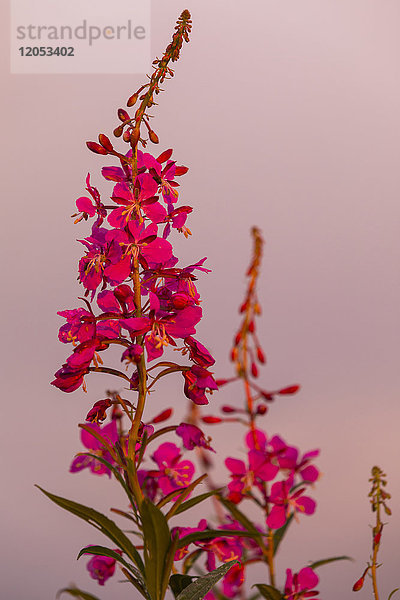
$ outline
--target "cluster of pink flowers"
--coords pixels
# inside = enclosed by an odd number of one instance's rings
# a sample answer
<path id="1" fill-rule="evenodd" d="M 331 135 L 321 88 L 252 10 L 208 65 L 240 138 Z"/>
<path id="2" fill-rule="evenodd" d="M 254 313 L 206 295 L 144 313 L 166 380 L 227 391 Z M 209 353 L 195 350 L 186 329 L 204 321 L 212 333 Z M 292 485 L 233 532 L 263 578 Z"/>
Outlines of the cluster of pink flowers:
<path id="1" fill-rule="evenodd" d="M 204 258 L 189 266 L 179 267 L 171 241 L 173 231 L 190 236 L 186 221 L 193 208 L 178 204 L 178 178 L 187 172 L 187 167 L 177 165 L 170 148 L 157 157 L 137 149 L 139 141 L 145 147 L 140 128 L 144 124 L 153 143 L 159 139 L 150 127 L 147 109 L 155 104 L 153 95 L 160 91 L 159 85 L 172 72 L 167 62 L 176 60 L 183 40 L 187 40 L 191 25 L 189 11 L 182 12 L 172 40 L 149 82 L 128 99 L 128 107 L 142 100 L 133 118 L 123 109 L 118 110 L 119 125 L 113 132 L 131 146 L 125 154 L 118 153 L 104 133 L 99 135 L 99 142 L 87 142 L 89 149 L 100 155 L 118 157 L 119 166 L 104 166 L 101 172 L 111 190 L 109 205 L 86 176 L 86 195 L 76 199 L 75 223 L 92 219 L 91 235 L 79 240 L 85 251 L 78 264 L 78 279 L 84 289 L 83 305 L 57 313 L 66 321 L 59 329 L 59 340 L 73 349 L 51 383 L 67 394 L 81 388 L 87 392 L 86 377 L 94 371 L 118 378 L 136 398 L 136 403 L 123 398 L 118 390 L 93 403 L 81 428 L 81 440 L 86 451 L 76 455 L 69 469 L 74 473 L 87 469 L 97 475 L 115 476 L 129 497 L 128 512 L 112 509 L 134 522 L 144 545 L 134 546 L 116 526 L 109 537 L 115 542 L 122 540 L 121 549 L 89 546 L 80 553 L 93 554 L 86 568 L 101 586 L 115 573 L 116 563 L 145 598 L 153 598 L 144 587 L 153 585 L 152 562 L 158 559 L 147 550 L 146 528 L 153 527 L 151 536 L 158 538 L 157 526 L 163 531 L 165 551 L 156 570 L 158 574 L 166 568 L 184 578 L 200 555 L 205 572 L 218 570 L 218 563 L 237 563 L 225 566 L 220 591 L 209 591 L 206 599 L 243 597 L 247 566 L 261 561 L 268 565 L 271 585 L 275 590 L 274 565 L 279 530 L 282 538 L 290 522 L 300 514 L 313 515 L 317 503 L 304 492 L 318 479 L 319 471 L 311 462 L 320 452 L 315 449 L 303 455 L 277 435 L 270 437 L 256 424 L 275 397 L 293 395 L 300 387 L 294 384 L 269 393 L 258 386 L 259 367 L 267 361 L 256 332 L 256 317 L 262 312 L 255 293 L 263 241 L 257 229 L 252 230 L 256 248 L 247 274 L 250 279 L 246 297 L 239 311 L 243 318 L 231 352 L 236 376 L 223 380 L 214 379 L 214 357 L 196 337 L 196 328 L 203 315 L 196 284 L 196 272 L 208 272 Z M 225 462 L 230 478 L 222 487 L 209 484 L 208 491 L 193 499 L 194 489 L 206 478 L 206 473 L 195 479 L 196 463 L 185 456 L 190 451 L 210 470 L 214 449 L 199 423 L 227 425 L 231 421 L 246 425 L 247 460 L 227 456 Z M 165 408 L 150 420 L 144 414 L 149 393 L 163 376 L 180 372 L 189 410 L 188 419 L 176 425 L 164 425 L 173 416 L 173 408 Z M 201 408 L 209 403 L 209 395 L 228 382 L 242 380 L 246 407 L 222 406 L 223 417 L 202 414 Z M 218 506 L 215 526 L 203 517 L 196 527 L 169 527 L 167 519 L 211 496 Z M 319 595 L 314 588 L 319 579 L 309 566 L 294 574 L 288 569 L 282 600 L 298 600 Z M 252 523 L 241 510 L 245 500 L 261 510 L 261 525 Z M 120 351 L 116 367 L 104 364 L 104 351 L 112 346 Z M 166 585 L 161 581 L 153 597 L 162 600 Z M 79 505 L 78 516 L 86 518 L 85 507 Z M 162 442 L 158 438 L 165 435 L 174 437 Z M 125 562 L 125 553 L 135 565 Z M 95 518 L 88 508 L 89 522 Z M 160 509 L 170 504 L 167 514 Z"/>

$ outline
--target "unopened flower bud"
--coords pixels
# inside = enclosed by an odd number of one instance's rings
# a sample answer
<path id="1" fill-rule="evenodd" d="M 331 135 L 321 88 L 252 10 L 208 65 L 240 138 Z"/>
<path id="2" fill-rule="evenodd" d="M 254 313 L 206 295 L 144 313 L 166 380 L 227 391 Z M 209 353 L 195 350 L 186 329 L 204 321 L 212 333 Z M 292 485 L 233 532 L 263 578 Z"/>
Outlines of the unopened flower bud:
<path id="1" fill-rule="evenodd" d="M 98 143 L 89 141 L 90 142 L 86 142 L 88 149 L 95 153 L 105 155 L 109 154 L 108 153 L 108 151 L 99 144 Z"/>
<path id="2" fill-rule="evenodd" d="M 127 101 L 127 106 L 130 107 L 134 106 L 134 105 L 137 101 L 138 97 L 138 93 L 134 93 L 134 94 L 130 96 L 130 97 Z"/>
<path id="3" fill-rule="evenodd" d="M 218 417 L 212 416 L 205 416 L 200 419 L 205 423 L 210 424 L 222 423 L 222 419 Z"/>
<path id="4" fill-rule="evenodd" d="M 113 146 L 111 142 L 107 136 L 103 134 L 99 134 L 98 138 L 100 143 L 106 150 L 113 151 Z"/>
<path id="5" fill-rule="evenodd" d="M 130 116 L 125 110 L 120 108 L 117 112 L 118 116 L 119 119 L 123 122 L 130 120 Z"/>
<path id="6" fill-rule="evenodd" d="M 114 129 L 113 133 L 115 137 L 120 137 L 122 135 L 124 127 L 122 126 L 124 125 L 121 125 Z"/>
<path id="7" fill-rule="evenodd" d="M 190 302 L 190 298 L 187 294 L 180 292 L 179 292 L 172 295 L 171 300 L 172 303 L 175 309 L 182 309 L 186 307 Z"/>
<path id="8" fill-rule="evenodd" d="M 257 347 L 257 355 L 258 361 L 262 364 L 264 364 L 266 361 L 265 356 L 261 348 L 259 347 Z"/>
<path id="9" fill-rule="evenodd" d="M 248 326 L 248 331 L 252 333 L 254 333 L 255 329 L 255 325 L 253 320 L 251 321 L 250 322 Z"/>
<path id="10" fill-rule="evenodd" d="M 264 415 L 267 411 L 268 410 L 267 406 L 261 404 L 257 407 L 256 414 L 260 415 Z"/>
<path id="11" fill-rule="evenodd" d="M 131 130 L 127 129 L 123 134 L 123 139 L 125 142 L 129 142 L 131 138 Z"/>
<path id="12" fill-rule="evenodd" d="M 246 309 L 248 305 L 248 301 L 245 301 L 241 306 L 239 310 L 239 313 L 243 313 Z"/>
<path id="13" fill-rule="evenodd" d="M 232 413 L 236 412 L 236 410 L 235 408 L 228 405 L 225 405 L 221 407 L 221 411 L 225 413 Z"/>
<path id="14" fill-rule="evenodd" d="M 136 147 L 140 137 L 140 130 L 139 128 L 135 128 L 130 135 L 130 142 L 132 147 Z"/>
<path id="15" fill-rule="evenodd" d="M 152 143 L 157 144 L 159 143 L 159 139 L 157 135 L 154 131 L 150 129 L 149 132 L 149 138 Z"/>
<path id="16" fill-rule="evenodd" d="M 255 363 L 253 362 L 251 365 L 251 372 L 253 376 L 254 377 L 258 377 L 258 369 Z"/>
<path id="17" fill-rule="evenodd" d="M 361 590 L 363 586 L 364 582 L 364 577 L 362 577 L 358 580 L 357 580 L 353 586 L 352 590 L 355 592 Z"/>
<path id="18" fill-rule="evenodd" d="M 234 343 L 236 347 L 239 343 L 242 337 L 242 333 L 240 331 L 236 334 L 235 338 L 235 342 Z"/>
<path id="19" fill-rule="evenodd" d="M 169 408 L 159 413 L 156 417 L 155 416 L 151 422 L 154 423 L 159 423 L 167 420 L 168 419 L 169 419 L 173 412 L 173 408 Z"/>
<path id="20" fill-rule="evenodd" d="M 288 386 L 279 390 L 277 393 L 281 395 L 288 395 L 295 394 L 300 388 L 300 386 L 298 385 L 291 385 L 293 386 Z"/>
<path id="21" fill-rule="evenodd" d="M 236 347 L 232 348 L 230 357 L 232 362 L 235 362 L 238 356 L 238 351 Z"/>

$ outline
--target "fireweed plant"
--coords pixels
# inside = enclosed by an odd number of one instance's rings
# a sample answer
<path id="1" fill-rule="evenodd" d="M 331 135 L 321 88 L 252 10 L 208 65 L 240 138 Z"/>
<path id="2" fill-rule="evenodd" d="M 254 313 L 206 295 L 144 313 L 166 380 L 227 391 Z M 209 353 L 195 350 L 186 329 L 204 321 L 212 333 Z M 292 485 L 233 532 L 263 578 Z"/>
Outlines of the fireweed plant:
<path id="1" fill-rule="evenodd" d="M 106 475 L 118 482 L 128 499 L 125 509 L 110 509 L 129 524 L 129 531 L 123 531 L 112 519 L 93 509 L 42 490 L 50 500 L 89 523 L 108 538 L 108 546 L 93 545 L 83 548 L 77 556 L 89 555 L 88 572 L 102 586 L 118 567 L 136 592 L 148 600 L 163 600 L 169 587 L 179 600 L 245 597 L 244 582 L 247 565 L 265 563 L 269 582 L 257 584 L 252 597 L 293 600 L 318 596 L 315 567 L 342 557 L 315 562 L 294 574 L 289 568 L 282 592 L 275 585 L 275 557 L 280 544 L 292 521 L 314 513 L 316 504 L 306 491 L 318 478 L 318 469 L 311 463 L 318 453 L 315 449 L 303 455 L 277 435 L 270 437 L 257 425 L 272 400 L 297 392 L 297 384 L 268 392 L 257 385 L 258 369 L 266 360 L 257 336 L 255 321 L 261 310 L 255 293 L 263 243 L 259 231 L 253 229 L 254 255 L 247 274 L 249 282 L 245 300 L 240 309 L 242 320 L 231 354 L 235 369 L 233 380 L 242 381 L 245 399 L 244 409 L 222 406 L 223 417 L 201 415 L 199 407 L 208 404 L 210 395 L 229 380 L 216 380 L 211 369 L 215 361 L 207 349 L 194 335 L 202 314 L 196 283 L 198 272 L 208 272 L 204 258 L 189 266 L 180 267 L 171 242 L 175 233 L 188 237 L 191 233 L 185 222 L 193 207 L 179 204 L 178 179 L 189 169 L 176 163 L 169 148 L 156 157 L 138 148 L 160 141 L 152 126 L 149 112 L 165 81 L 174 75 L 170 65 L 177 60 L 191 30 L 190 12 L 184 10 L 177 22 L 172 39 L 161 59 L 155 59 L 153 75 L 127 100 L 127 107 L 139 106 L 132 117 L 125 109 L 118 109 L 119 124 L 112 133 L 128 145 L 126 152 L 117 151 L 108 137 L 101 133 L 97 142 L 87 142 L 87 147 L 96 154 L 115 157 L 118 165 L 102 167 L 102 177 L 112 184 L 111 203 L 102 199 L 89 174 L 86 179 L 87 195 L 76 200 L 75 222 L 93 219 L 90 234 L 80 241 L 85 250 L 77 268 L 84 291 L 80 307 L 58 313 L 65 321 L 59 332 L 59 340 L 74 347 L 51 383 L 66 394 L 85 387 L 92 373 L 104 373 L 124 382 L 124 391 L 111 391 L 92 405 L 80 427 L 84 450 L 71 462 L 71 473 L 87 469 L 97 475 Z M 198 486 L 207 480 L 207 474 L 195 474 L 195 464 L 186 454 L 198 450 L 203 467 L 211 464 L 212 444 L 198 425 L 200 418 L 205 424 L 239 422 L 245 425 L 246 462 L 232 456 L 225 459 L 229 485 L 217 487 L 208 481 L 208 490 L 198 493 Z M 193 408 L 187 420 L 176 425 L 165 425 L 173 410 L 167 407 L 151 420 L 145 419 L 145 409 L 161 377 L 180 375 L 184 393 Z M 217 517 L 187 527 L 171 526 L 171 519 L 212 497 Z M 106 366 L 104 354 L 111 345 L 121 349 L 119 366 Z M 260 522 L 255 524 L 245 515 L 245 502 L 253 503 L 260 512 Z M 72 586 L 61 591 L 85 600 L 97 598 Z M 173 349 L 173 361 L 163 354 Z M 214 585 L 222 579 L 219 589 Z"/>

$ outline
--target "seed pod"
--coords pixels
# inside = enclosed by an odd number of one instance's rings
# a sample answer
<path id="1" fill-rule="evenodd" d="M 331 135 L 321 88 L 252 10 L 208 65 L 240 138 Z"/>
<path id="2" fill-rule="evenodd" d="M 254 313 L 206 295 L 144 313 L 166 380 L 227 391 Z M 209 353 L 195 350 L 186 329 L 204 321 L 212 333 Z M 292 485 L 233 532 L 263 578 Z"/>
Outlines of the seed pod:
<path id="1" fill-rule="evenodd" d="M 89 141 L 90 142 L 86 142 L 88 149 L 97 154 L 107 155 L 108 153 L 108 151 L 99 144 L 98 143 Z"/>

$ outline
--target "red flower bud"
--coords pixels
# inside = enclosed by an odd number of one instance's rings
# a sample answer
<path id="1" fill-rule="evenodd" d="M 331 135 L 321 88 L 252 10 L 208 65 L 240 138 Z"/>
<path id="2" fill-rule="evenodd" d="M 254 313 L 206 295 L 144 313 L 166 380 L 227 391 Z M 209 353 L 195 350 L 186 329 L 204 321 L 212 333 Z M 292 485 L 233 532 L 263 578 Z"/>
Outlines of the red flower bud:
<path id="1" fill-rule="evenodd" d="M 253 376 L 254 377 L 258 377 L 258 369 L 255 363 L 253 362 L 251 365 L 251 372 Z"/>
<path id="2" fill-rule="evenodd" d="M 266 406 L 262 404 L 258 406 L 256 412 L 259 415 L 264 415 L 267 411 L 268 410 L 267 406 Z"/>
<path id="3" fill-rule="evenodd" d="M 149 138 L 152 143 L 157 144 L 159 143 L 159 139 L 157 135 L 154 131 L 150 129 L 149 132 Z"/>
<path id="4" fill-rule="evenodd" d="M 179 293 L 179 292 L 172 295 L 171 300 L 174 307 L 174 308 L 178 309 L 182 309 L 186 307 L 190 303 L 190 299 L 188 295 L 184 293 Z"/>
<path id="5" fill-rule="evenodd" d="M 248 301 L 245 301 L 241 306 L 239 309 L 239 313 L 243 313 L 246 309 L 248 305 Z"/>
<path id="6" fill-rule="evenodd" d="M 123 131 L 123 125 L 121 125 L 114 129 L 113 133 L 115 137 L 120 137 L 122 135 Z"/>
<path id="7" fill-rule="evenodd" d="M 250 321 L 249 325 L 248 326 L 248 330 L 249 332 L 254 333 L 255 329 L 255 326 L 254 321 Z"/>
<path id="8" fill-rule="evenodd" d="M 274 398 L 273 394 L 265 391 L 260 391 L 260 393 L 264 400 L 269 401 L 273 401 L 274 399 Z"/>
<path id="9" fill-rule="evenodd" d="M 222 423 L 222 419 L 218 417 L 212 416 L 205 416 L 200 419 L 205 423 L 210 424 Z"/>
<path id="10" fill-rule="evenodd" d="M 86 142 L 88 149 L 95 153 L 105 155 L 109 154 L 108 153 L 108 151 L 99 144 L 98 143 L 89 141 L 90 142 Z"/>
<path id="11" fill-rule="evenodd" d="M 119 119 L 123 122 L 130 120 L 130 116 L 125 110 L 120 108 L 117 112 L 118 116 Z"/>
<path id="12" fill-rule="evenodd" d="M 378 545 L 380 542 L 381 537 L 381 533 L 380 532 L 378 533 L 374 536 L 373 542 L 374 546 Z"/>
<path id="13" fill-rule="evenodd" d="M 300 388 L 300 386 L 298 385 L 294 385 L 290 386 L 280 389 L 277 393 L 281 395 L 288 395 L 295 394 Z"/>
<path id="14" fill-rule="evenodd" d="M 259 347 L 257 347 L 257 357 L 258 359 L 261 364 L 265 364 L 266 360 L 265 356 L 261 348 Z"/>
<path id="15" fill-rule="evenodd" d="M 235 347 L 233 348 L 232 348 L 230 357 L 232 362 L 235 362 L 237 358 L 238 354 L 237 348 Z"/>
<path id="16" fill-rule="evenodd" d="M 364 581 L 364 577 L 362 577 L 358 580 L 357 580 L 353 586 L 352 590 L 355 592 L 361 590 L 362 586 L 363 588 Z"/>
<path id="17" fill-rule="evenodd" d="M 232 413 L 236 412 L 236 410 L 235 408 L 228 405 L 225 405 L 221 407 L 221 411 L 225 413 Z"/>
<path id="18" fill-rule="evenodd" d="M 130 107 L 134 105 L 137 101 L 138 97 L 138 93 L 134 93 L 134 94 L 130 96 L 130 97 L 127 101 L 127 106 Z"/>
<path id="19" fill-rule="evenodd" d="M 163 411 L 155 417 L 153 419 L 151 422 L 152 423 L 159 423 L 167 420 L 168 419 L 169 419 L 173 412 L 173 410 L 174 409 L 170 408 Z"/>
<path id="20" fill-rule="evenodd" d="M 123 133 L 123 139 L 125 142 L 129 142 L 131 137 L 131 131 L 132 130 L 128 129 Z"/>
<path id="21" fill-rule="evenodd" d="M 138 127 L 137 129 L 135 128 L 130 135 L 130 142 L 132 147 L 136 147 L 140 137 L 140 130 Z"/>
<path id="22" fill-rule="evenodd" d="M 242 337 L 242 336 L 241 332 L 238 332 L 235 337 L 235 341 L 234 343 L 236 347 L 239 343 Z"/>
<path id="23" fill-rule="evenodd" d="M 98 138 L 101 145 L 107 150 L 112 151 L 113 149 L 113 148 L 112 144 L 107 136 L 103 134 L 99 134 Z"/>

